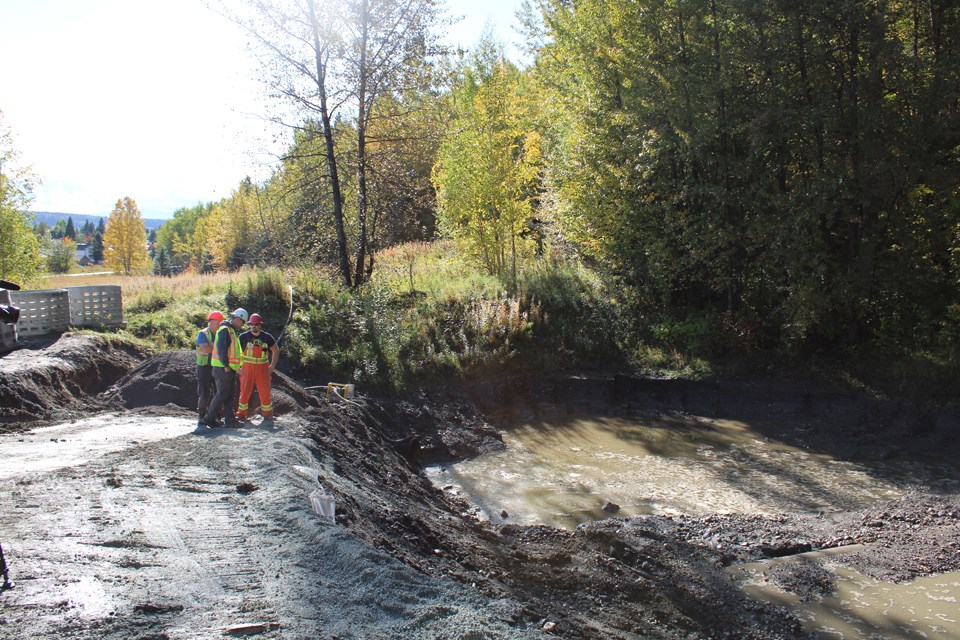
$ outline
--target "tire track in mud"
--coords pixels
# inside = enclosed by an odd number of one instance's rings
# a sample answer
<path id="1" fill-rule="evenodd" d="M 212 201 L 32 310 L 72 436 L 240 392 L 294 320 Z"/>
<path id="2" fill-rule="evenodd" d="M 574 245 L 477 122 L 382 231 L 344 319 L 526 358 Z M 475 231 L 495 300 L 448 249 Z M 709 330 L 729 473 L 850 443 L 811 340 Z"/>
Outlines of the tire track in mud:
<path id="1" fill-rule="evenodd" d="M 250 524 L 245 494 L 238 491 L 238 484 L 249 481 L 253 470 L 232 460 L 228 445 L 214 439 L 186 450 L 163 442 L 147 444 L 136 456 L 117 454 L 97 463 L 54 471 L 56 493 L 50 496 L 39 473 L 12 481 L 13 506 L 0 512 L 0 529 L 19 584 L 3 601 L 0 618 L 26 615 L 40 625 L 23 625 L 25 638 L 67 634 L 71 637 L 111 637 L 113 628 L 132 625 L 173 638 L 188 640 L 216 637 L 235 624 L 262 631 L 259 637 L 271 637 L 280 624 L 274 598 L 265 590 L 260 559 L 263 549 L 255 530 L 264 524 Z M 176 463 L 176 458 L 206 449 L 202 465 Z M 79 563 L 79 573 L 60 571 L 60 567 Z M 60 617 L 63 621 L 49 626 L 43 621 Z M 0 623 L 0 637 L 9 637 Z M 82 630 L 91 635 L 75 635 Z"/>
<path id="2" fill-rule="evenodd" d="M 248 541 L 247 526 L 242 520 L 241 496 L 237 491 L 238 478 L 227 470 L 191 466 L 178 468 L 176 474 L 159 482 L 172 490 L 155 492 L 148 508 L 138 510 L 140 530 L 150 531 L 149 541 L 165 549 L 172 562 L 170 579 L 183 586 L 184 594 L 171 594 L 179 598 L 184 608 L 175 630 L 178 638 L 207 637 L 232 624 L 260 624 L 272 629 L 278 626 L 278 613 L 266 594 L 261 576 L 263 572 Z"/>

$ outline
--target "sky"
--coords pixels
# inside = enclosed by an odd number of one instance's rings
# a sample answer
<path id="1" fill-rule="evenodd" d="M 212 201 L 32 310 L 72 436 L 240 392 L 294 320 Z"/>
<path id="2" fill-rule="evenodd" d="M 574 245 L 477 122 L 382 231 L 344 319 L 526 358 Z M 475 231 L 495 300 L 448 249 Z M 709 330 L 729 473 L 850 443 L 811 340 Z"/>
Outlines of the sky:
<path id="1" fill-rule="evenodd" d="M 198 0 L 0 0 L 0 58 L 4 72 L 0 78 L 0 106 L 5 126 L 11 130 L 21 164 L 29 165 L 40 180 L 30 210 L 107 216 L 121 197 L 133 197 L 145 218 L 167 218 L 177 209 L 226 198 L 246 175 L 258 180 L 269 176 L 269 165 L 283 147 L 264 119 L 267 100 L 241 30 Z M 467 48 L 474 46 L 487 23 L 508 49 L 517 38 L 511 27 L 522 0 L 446 0 L 449 15 L 464 18 L 450 29 L 449 43 Z"/>

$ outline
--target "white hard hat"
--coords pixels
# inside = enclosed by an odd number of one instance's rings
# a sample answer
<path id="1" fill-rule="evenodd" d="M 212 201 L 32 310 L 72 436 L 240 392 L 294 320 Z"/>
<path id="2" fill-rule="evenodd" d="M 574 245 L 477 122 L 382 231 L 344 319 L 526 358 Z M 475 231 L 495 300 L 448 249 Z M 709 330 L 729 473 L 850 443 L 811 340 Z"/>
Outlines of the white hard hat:
<path id="1" fill-rule="evenodd" d="M 248 320 L 249 316 L 246 310 L 242 308 L 238 308 L 232 313 L 232 317 L 238 318 L 242 319 L 245 324 Z"/>

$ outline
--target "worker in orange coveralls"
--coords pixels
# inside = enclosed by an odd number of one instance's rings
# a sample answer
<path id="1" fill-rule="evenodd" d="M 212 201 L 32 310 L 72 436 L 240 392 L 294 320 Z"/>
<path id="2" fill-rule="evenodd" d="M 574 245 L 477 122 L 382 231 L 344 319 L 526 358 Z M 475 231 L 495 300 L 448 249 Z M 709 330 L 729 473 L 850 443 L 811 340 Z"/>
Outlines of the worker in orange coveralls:
<path id="1" fill-rule="evenodd" d="M 249 319 L 250 330 L 239 336 L 242 355 L 242 368 L 240 382 L 240 395 L 236 418 L 247 419 L 249 402 L 255 385 L 257 388 L 261 405 L 261 412 L 264 423 L 273 419 L 273 408 L 271 398 L 271 378 L 279 358 L 279 348 L 273 336 L 262 330 L 262 317 L 255 313 Z"/>

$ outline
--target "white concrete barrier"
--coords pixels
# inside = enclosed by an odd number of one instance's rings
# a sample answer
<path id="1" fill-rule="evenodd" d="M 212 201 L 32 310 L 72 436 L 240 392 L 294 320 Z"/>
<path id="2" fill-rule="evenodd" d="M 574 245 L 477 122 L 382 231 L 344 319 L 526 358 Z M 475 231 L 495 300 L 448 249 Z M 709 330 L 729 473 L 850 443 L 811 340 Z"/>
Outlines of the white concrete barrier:
<path id="1" fill-rule="evenodd" d="M 20 338 L 37 336 L 66 331 L 69 325 L 70 316 L 68 291 L 64 288 L 54 290 L 37 290 L 9 292 L 12 304 L 20 308 L 20 318 L 16 328 Z"/>
<path id="2" fill-rule="evenodd" d="M 68 287 L 70 315 L 70 325 L 77 327 L 117 327 L 123 325 L 122 294 L 120 285 L 102 285 L 98 286 L 84 286 Z"/>

